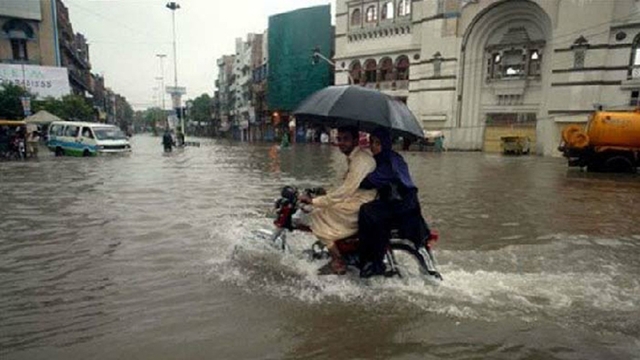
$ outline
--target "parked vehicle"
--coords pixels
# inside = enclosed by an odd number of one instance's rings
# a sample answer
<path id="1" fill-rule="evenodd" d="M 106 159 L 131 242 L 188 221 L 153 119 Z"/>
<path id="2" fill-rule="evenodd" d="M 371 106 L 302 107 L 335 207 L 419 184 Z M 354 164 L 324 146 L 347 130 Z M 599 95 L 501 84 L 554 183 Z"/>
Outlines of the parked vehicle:
<path id="1" fill-rule="evenodd" d="M 131 146 L 125 134 L 118 128 L 112 125 L 97 123 L 73 122 L 53 122 L 49 128 L 47 146 L 52 151 L 58 156 L 66 155 L 77 156 L 94 156 L 98 154 L 111 153 L 127 153 L 131 151 Z"/>
<path id="2" fill-rule="evenodd" d="M 530 154 L 530 138 L 523 136 L 502 136 L 501 139 L 501 146 L 503 154 L 511 154 L 515 155 Z"/>
<path id="3" fill-rule="evenodd" d="M 640 108 L 633 112 L 614 112 L 598 111 L 591 115 L 585 129 L 575 125 L 568 126 L 562 132 L 562 142 L 559 149 L 569 160 L 569 166 L 586 167 L 588 171 L 635 172 L 640 164 Z"/>

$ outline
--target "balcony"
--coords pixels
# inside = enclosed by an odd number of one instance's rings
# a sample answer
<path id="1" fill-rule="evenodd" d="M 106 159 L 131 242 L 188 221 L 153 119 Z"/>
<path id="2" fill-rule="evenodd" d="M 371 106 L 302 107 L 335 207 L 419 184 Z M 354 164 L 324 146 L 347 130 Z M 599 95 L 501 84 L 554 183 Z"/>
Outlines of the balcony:
<path id="1" fill-rule="evenodd" d="M 73 43 L 67 40 L 63 40 L 62 42 L 63 46 L 75 61 L 80 64 L 83 68 L 88 69 L 92 68 L 91 67 L 91 66 L 87 59 L 84 58 L 78 54 L 78 52 Z"/>
<path id="2" fill-rule="evenodd" d="M 34 58 L 23 60 L 18 60 L 10 58 L 6 59 L 0 59 L 0 63 L 13 64 L 35 65 L 40 65 L 40 61 L 38 58 Z"/>
<path id="3" fill-rule="evenodd" d="M 93 93 L 93 89 L 91 87 L 90 83 L 87 79 L 88 75 L 88 73 L 80 70 L 74 69 L 68 69 L 69 73 L 70 80 L 72 81 L 81 87 L 83 91 L 90 92 L 88 93 Z"/>

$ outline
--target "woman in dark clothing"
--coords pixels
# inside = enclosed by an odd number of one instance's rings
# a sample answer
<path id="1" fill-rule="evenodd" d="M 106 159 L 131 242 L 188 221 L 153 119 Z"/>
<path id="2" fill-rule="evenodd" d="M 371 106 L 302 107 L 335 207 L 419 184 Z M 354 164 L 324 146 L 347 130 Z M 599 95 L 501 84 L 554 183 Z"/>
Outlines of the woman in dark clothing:
<path id="1" fill-rule="evenodd" d="M 370 139 L 371 149 L 376 161 L 376 169 L 366 177 L 361 184 L 361 188 L 378 190 L 378 197 L 374 201 L 364 204 L 361 208 L 359 214 L 359 231 L 361 268 L 360 277 L 367 277 L 384 274 L 385 270 L 383 262 L 384 255 L 390 238 L 392 229 L 398 229 L 401 238 L 407 239 L 419 244 L 431 234 L 422 216 L 419 201 L 417 195 L 418 190 L 411 178 L 408 167 L 401 155 L 392 150 L 392 140 L 389 130 L 380 128 L 371 133 Z"/>

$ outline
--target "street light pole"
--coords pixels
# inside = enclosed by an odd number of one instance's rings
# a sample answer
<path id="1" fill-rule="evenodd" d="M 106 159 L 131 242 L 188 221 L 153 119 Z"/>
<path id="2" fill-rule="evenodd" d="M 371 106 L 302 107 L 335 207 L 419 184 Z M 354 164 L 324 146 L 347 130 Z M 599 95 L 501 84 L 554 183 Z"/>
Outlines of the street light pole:
<path id="1" fill-rule="evenodd" d="M 163 112 L 165 109 L 165 98 L 164 94 L 165 90 L 164 85 L 164 68 L 163 64 L 164 62 L 164 58 L 168 55 L 164 54 L 156 54 L 156 55 L 160 60 L 161 74 L 160 78 L 161 82 L 161 87 L 162 107 Z"/>
<path id="2" fill-rule="evenodd" d="M 317 64 L 319 61 L 319 59 L 321 59 L 330 65 L 335 69 L 337 65 L 336 64 L 335 62 L 328 58 L 324 56 L 320 53 L 320 49 L 317 47 L 313 49 L 313 53 L 312 60 L 313 64 Z M 352 84 L 354 84 L 354 80 L 352 77 L 351 73 L 347 70 L 347 74 Z M 342 70 L 346 70 L 343 67 Z"/>
<path id="3" fill-rule="evenodd" d="M 170 2 L 166 4 L 166 7 L 172 11 L 173 36 L 173 44 L 174 66 L 174 91 L 178 91 L 177 61 L 176 36 L 175 13 L 177 9 L 180 9 L 180 5 L 176 2 Z M 181 114 L 180 119 L 181 117 L 181 130 L 183 134 L 185 133 L 184 120 L 184 115 L 182 111 L 181 101 L 178 101 L 178 110 Z"/>

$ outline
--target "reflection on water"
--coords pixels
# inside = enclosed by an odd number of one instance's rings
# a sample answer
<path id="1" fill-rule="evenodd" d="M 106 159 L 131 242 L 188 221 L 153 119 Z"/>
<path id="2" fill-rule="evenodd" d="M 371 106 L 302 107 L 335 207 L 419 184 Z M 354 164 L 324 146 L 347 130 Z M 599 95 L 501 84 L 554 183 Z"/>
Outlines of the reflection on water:
<path id="1" fill-rule="evenodd" d="M 474 153 L 406 153 L 428 221 L 442 233 L 437 255 L 446 281 L 437 287 L 420 280 L 374 279 L 365 283 L 354 276 L 339 278 L 314 275 L 319 264 L 306 261 L 299 253 L 314 240 L 304 233 L 292 235 L 293 253 L 282 256 L 263 245 L 253 233 L 271 224 L 265 215 L 282 185 L 317 186 L 338 183 L 346 167 L 344 156 L 331 146 L 309 145 L 281 149 L 270 144 L 256 145 L 202 140 L 202 146 L 163 154 L 159 138 L 133 137 L 134 152 L 130 156 L 83 159 L 43 156 L 35 162 L 0 163 L 0 353 L 4 359 L 99 358 L 465 358 L 472 354 L 486 358 L 516 359 L 631 358 L 638 355 L 640 275 L 640 177 L 568 171 L 564 160 L 533 157 L 505 157 Z"/>

